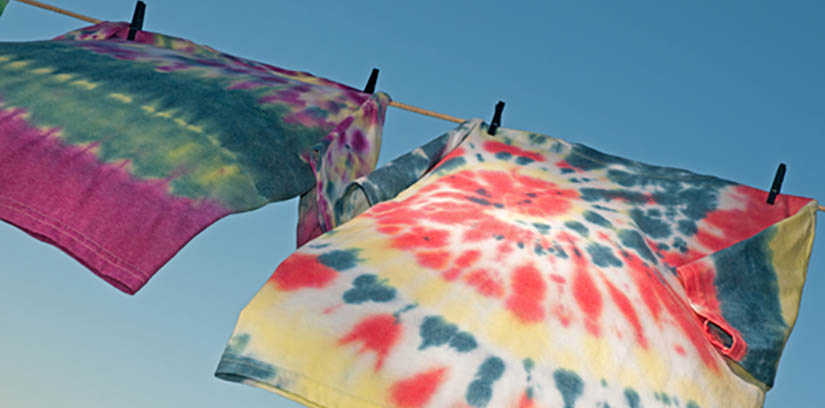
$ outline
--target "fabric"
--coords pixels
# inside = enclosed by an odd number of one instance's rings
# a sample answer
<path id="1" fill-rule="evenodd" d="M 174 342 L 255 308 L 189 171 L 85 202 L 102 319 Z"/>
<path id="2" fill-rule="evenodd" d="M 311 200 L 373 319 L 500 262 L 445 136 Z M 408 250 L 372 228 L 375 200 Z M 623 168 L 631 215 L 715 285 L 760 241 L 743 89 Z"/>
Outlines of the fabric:
<path id="1" fill-rule="evenodd" d="M 767 192 L 722 179 L 678 169 L 653 166 L 602 153 L 582 145 L 534 133 L 501 128 L 492 136 L 475 120 L 442 137 L 461 142 L 428 156 L 420 149 L 356 181 L 341 202 L 367 210 L 308 243 L 284 260 L 242 313 L 215 375 L 270 390 L 312 407 L 542 407 L 553 408 L 612 407 L 755 408 L 763 405 L 765 391 L 772 385 L 782 350 L 795 321 L 813 239 L 816 201 L 782 193 L 773 205 L 766 204 Z M 442 157 L 430 170 L 423 170 L 433 156 Z"/>
<path id="2" fill-rule="evenodd" d="M 140 30 L 135 41 L 124 41 L 130 24 L 107 22 L 74 31 L 50 41 L 0 44 L 0 218 L 65 251 L 120 290 L 133 294 L 193 236 L 220 218 L 306 193 L 317 181 L 311 165 L 306 160 L 307 153 L 330 139 L 346 138 L 351 149 L 333 148 L 319 153 L 357 158 L 361 166 L 339 179 L 360 177 L 375 167 L 388 96 L 382 93 L 371 95 L 322 78 L 228 55 L 183 39 Z M 308 223 L 324 214 L 305 211 L 300 222 Z"/>
<path id="3" fill-rule="evenodd" d="M 7 5 L 9 0 L 0 0 L 0 15 L 2 15 Z"/>

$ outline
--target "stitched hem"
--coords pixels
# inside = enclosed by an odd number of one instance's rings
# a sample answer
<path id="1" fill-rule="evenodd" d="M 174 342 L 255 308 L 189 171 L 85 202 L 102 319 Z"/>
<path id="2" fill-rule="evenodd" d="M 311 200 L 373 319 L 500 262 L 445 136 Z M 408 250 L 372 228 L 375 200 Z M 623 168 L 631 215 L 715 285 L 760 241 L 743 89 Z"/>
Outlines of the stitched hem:
<path id="1" fill-rule="evenodd" d="M 0 219 L 17 227 L 39 240 L 56 246 L 91 270 L 95 274 L 120 290 L 128 294 L 133 294 L 143 286 L 149 279 L 149 275 L 125 263 L 103 247 L 72 228 L 11 200 L 0 195 Z"/>
<path id="2" fill-rule="evenodd" d="M 311 408 L 389 408 L 389 406 L 370 401 L 340 390 L 323 382 L 307 377 L 301 373 L 276 366 L 272 367 L 276 375 L 268 375 L 260 371 L 260 367 L 254 366 L 243 360 L 224 354 L 221 359 L 215 373 L 215 377 L 228 381 L 246 384 L 270 391 Z"/>

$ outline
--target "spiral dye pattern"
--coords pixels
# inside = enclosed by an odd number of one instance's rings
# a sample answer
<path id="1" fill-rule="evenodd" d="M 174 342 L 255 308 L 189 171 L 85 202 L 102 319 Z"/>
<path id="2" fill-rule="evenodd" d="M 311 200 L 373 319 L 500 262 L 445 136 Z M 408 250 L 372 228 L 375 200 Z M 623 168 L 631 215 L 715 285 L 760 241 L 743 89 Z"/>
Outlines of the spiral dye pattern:
<path id="1" fill-rule="evenodd" d="M 243 312 L 216 371 L 218 377 L 271 390 L 312 407 L 402 407 L 695 408 L 760 407 L 775 377 L 778 360 L 795 320 L 813 238 L 816 201 L 782 194 L 773 206 L 765 203 L 766 192 L 722 179 L 678 169 L 646 165 L 544 135 L 504 128 L 489 136 L 486 125 L 476 119 L 351 184 L 341 200 L 340 225 L 306 244 L 281 263 Z"/>

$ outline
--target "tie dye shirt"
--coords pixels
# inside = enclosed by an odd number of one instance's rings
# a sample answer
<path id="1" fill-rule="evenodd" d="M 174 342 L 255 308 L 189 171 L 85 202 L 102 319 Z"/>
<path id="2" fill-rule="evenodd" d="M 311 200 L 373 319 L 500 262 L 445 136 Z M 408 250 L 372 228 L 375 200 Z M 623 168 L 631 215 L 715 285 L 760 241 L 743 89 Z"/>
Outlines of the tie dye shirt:
<path id="1" fill-rule="evenodd" d="M 340 203 L 341 225 L 303 246 L 282 262 L 242 313 L 215 375 L 270 390 L 312 407 L 489 407 L 606 408 L 611 407 L 760 408 L 776 374 L 778 360 L 796 318 L 814 233 L 816 201 L 782 194 L 773 206 L 765 203 L 767 192 L 725 180 L 683 170 L 649 165 L 598 152 L 585 146 L 530 132 L 502 129 L 490 136 L 481 121 L 473 121 L 355 182 Z"/>
<path id="2" fill-rule="evenodd" d="M 129 23 L 104 23 L 71 32 L 51 41 L 0 43 L 0 218 L 65 251 L 123 292 L 134 293 L 192 237 L 225 215 L 255 209 L 270 202 L 292 198 L 311 191 L 318 178 L 345 185 L 375 168 L 388 96 L 382 93 L 371 95 L 322 78 L 228 55 L 183 39 L 140 30 L 135 41 L 124 41 Z M 301 214 L 300 225 L 315 225 L 325 216 L 323 204 Z M 323 156 L 329 164 L 321 176 L 315 173 L 311 155 Z M 313 199 L 324 201 L 333 200 L 334 189 Z M 344 159 L 356 164 L 346 168 L 334 165 Z"/>

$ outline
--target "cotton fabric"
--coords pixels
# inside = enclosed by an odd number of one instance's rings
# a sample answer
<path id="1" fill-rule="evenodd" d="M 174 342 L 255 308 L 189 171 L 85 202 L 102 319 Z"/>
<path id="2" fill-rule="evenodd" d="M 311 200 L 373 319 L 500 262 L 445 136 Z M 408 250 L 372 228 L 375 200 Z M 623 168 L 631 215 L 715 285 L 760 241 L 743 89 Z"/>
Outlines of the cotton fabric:
<path id="1" fill-rule="evenodd" d="M 382 93 L 371 95 L 326 79 L 233 56 L 180 38 L 144 31 L 138 32 L 135 41 L 125 41 L 130 24 L 106 22 L 71 32 L 50 41 L 0 43 L 0 218 L 67 252 L 120 290 L 132 294 L 141 288 L 184 244 L 209 225 L 226 215 L 256 209 L 268 203 L 303 195 L 312 189 L 317 179 L 306 156 L 314 149 L 323 149 L 332 139 L 342 142 L 318 153 L 358 159 L 360 166 L 338 179 L 362 177 L 375 167 L 388 96 Z M 301 224 L 317 222 L 319 212 L 302 212 Z"/>
<path id="2" fill-rule="evenodd" d="M 493 136 L 479 120 L 466 123 L 434 142 L 439 148 L 422 147 L 353 183 L 340 201 L 340 225 L 303 246 L 282 262 L 242 313 L 216 371 L 218 377 L 267 389 L 312 407 L 626 407 L 677 406 L 689 408 L 761 408 L 766 390 L 773 384 L 779 358 L 796 318 L 814 233 L 816 201 L 781 193 L 773 206 L 766 203 L 767 192 L 716 177 L 624 159 L 546 135 L 500 128 Z"/>

